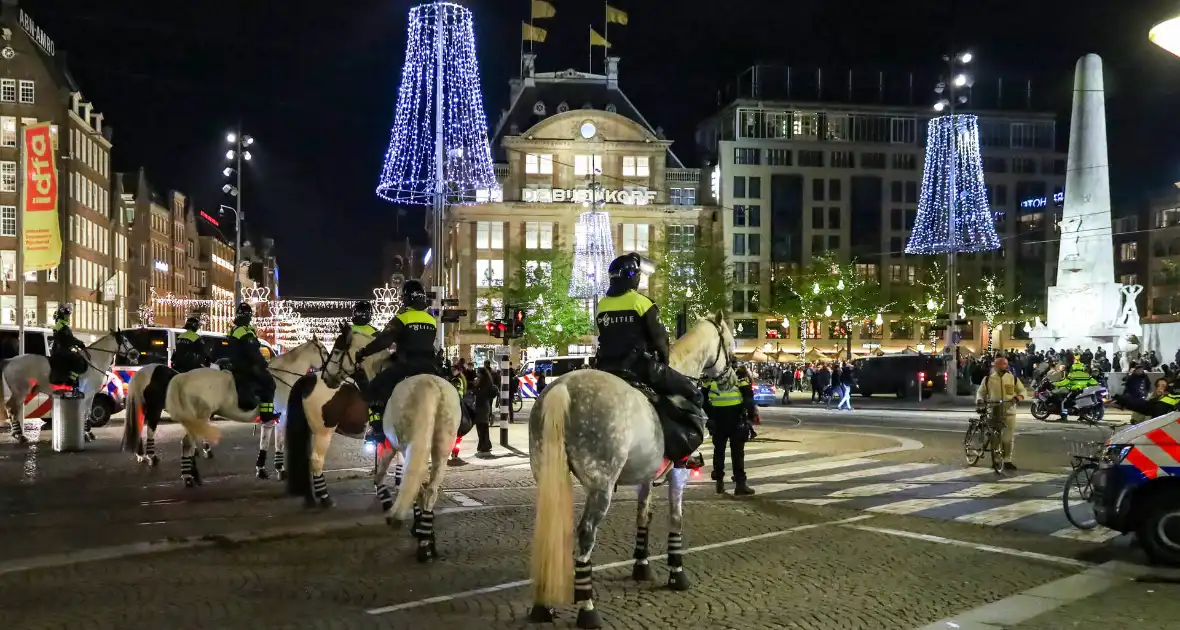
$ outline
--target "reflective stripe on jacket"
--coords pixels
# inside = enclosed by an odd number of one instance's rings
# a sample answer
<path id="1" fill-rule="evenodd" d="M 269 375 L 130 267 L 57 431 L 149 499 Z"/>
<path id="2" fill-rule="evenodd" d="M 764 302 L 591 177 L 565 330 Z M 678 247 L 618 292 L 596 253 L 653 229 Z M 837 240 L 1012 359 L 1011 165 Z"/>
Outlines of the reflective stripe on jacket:
<path id="1" fill-rule="evenodd" d="M 714 407 L 728 407 L 737 406 L 742 404 L 742 396 L 740 390 L 735 386 L 735 388 L 723 390 L 719 388 L 716 382 L 710 382 L 708 392 L 708 404 Z"/>

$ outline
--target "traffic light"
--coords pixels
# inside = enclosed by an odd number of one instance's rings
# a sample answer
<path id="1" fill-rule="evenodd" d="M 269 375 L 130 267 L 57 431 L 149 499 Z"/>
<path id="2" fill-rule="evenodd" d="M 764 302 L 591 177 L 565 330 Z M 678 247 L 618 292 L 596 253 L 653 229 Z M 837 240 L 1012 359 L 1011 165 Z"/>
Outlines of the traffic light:
<path id="1" fill-rule="evenodd" d="M 523 336 L 525 328 L 525 311 L 522 309 L 514 309 L 512 315 L 511 337 L 518 338 Z"/>
<path id="2" fill-rule="evenodd" d="M 489 334 L 495 338 L 501 338 L 505 326 L 501 320 L 492 320 L 486 323 L 485 327 Z"/>

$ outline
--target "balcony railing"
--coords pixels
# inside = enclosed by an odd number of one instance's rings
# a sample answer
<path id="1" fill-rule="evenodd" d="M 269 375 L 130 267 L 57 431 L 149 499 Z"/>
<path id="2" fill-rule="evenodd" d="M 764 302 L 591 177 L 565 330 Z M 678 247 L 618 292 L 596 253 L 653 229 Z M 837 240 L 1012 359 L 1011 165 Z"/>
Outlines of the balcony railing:
<path id="1" fill-rule="evenodd" d="M 665 179 L 666 182 L 684 183 L 699 184 L 701 174 L 700 169 L 694 168 L 670 168 L 666 170 Z"/>

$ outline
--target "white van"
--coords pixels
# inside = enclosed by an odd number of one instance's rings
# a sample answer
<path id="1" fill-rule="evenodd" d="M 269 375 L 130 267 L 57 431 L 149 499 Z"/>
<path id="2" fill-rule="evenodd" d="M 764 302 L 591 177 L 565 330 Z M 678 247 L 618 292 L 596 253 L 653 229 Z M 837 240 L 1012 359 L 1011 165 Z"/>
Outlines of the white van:
<path id="1" fill-rule="evenodd" d="M 570 372 L 588 367 L 592 355 L 567 355 L 563 356 L 546 357 L 527 361 L 518 375 L 520 386 L 519 390 L 521 398 L 536 398 L 539 394 L 536 388 L 536 378 L 538 374 L 544 374 L 547 381 Z"/>

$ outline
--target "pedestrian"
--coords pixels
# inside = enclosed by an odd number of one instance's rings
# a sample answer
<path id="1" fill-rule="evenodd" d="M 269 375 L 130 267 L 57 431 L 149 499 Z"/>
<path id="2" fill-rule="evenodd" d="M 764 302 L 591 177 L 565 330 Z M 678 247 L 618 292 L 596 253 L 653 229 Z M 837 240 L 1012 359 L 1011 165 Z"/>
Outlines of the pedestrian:
<path id="1" fill-rule="evenodd" d="M 1008 359 L 1001 357 L 994 362 L 992 373 L 982 381 L 976 393 L 977 408 L 984 409 L 988 403 L 1006 403 L 997 410 L 1003 418 L 991 418 L 991 422 L 1001 424 L 1001 453 L 1004 463 L 1004 470 L 1017 470 L 1012 461 L 1014 449 L 1016 422 L 1016 407 L 1015 402 L 1027 398 L 1027 392 L 1023 384 L 1010 373 Z"/>
<path id="2" fill-rule="evenodd" d="M 845 363 L 840 372 L 840 400 L 837 409 L 841 410 L 845 409 L 849 411 L 853 410 L 851 403 L 851 395 L 854 382 L 853 369 L 851 364 Z"/>
<path id="3" fill-rule="evenodd" d="M 782 404 L 789 405 L 790 401 L 789 395 L 795 383 L 795 370 L 791 365 L 783 369 L 779 377 L 778 385 L 782 390 Z"/>
<path id="4" fill-rule="evenodd" d="M 478 438 L 477 451 L 476 456 L 482 458 L 491 457 L 492 443 L 490 436 L 491 417 L 493 401 L 497 398 L 499 389 L 493 380 L 491 370 L 485 366 L 478 369 L 475 384 L 474 423 L 476 427 Z"/>
<path id="5" fill-rule="evenodd" d="M 734 494 L 740 496 L 755 494 L 747 484 L 744 456 L 744 446 L 749 436 L 750 428 L 746 421 L 748 411 L 742 389 L 750 389 L 749 381 L 739 377 L 735 382 L 724 387 L 711 380 L 704 392 L 706 400 L 705 411 L 708 418 L 708 426 L 714 447 L 712 479 L 715 481 L 716 493 L 725 493 L 725 459 L 726 445 L 730 447 L 733 472 L 732 478 L 735 484 Z M 738 374 L 745 374 L 743 369 L 739 368 Z M 752 403 L 752 390 L 750 396 Z"/>

